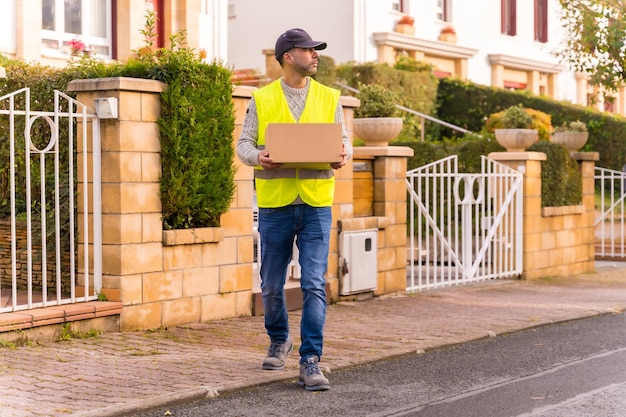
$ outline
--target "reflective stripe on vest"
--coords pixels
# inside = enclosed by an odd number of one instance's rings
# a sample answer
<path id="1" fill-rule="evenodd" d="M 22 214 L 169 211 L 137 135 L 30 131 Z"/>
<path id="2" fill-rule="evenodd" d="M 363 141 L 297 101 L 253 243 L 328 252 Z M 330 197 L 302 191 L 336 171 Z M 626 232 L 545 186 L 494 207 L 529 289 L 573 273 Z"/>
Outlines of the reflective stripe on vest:
<path id="1" fill-rule="evenodd" d="M 315 207 L 331 206 L 333 201 L 335 180 L 333 171 L 328 164 L 321 164 L 320 169 L 296 168 L 284 168 L 266 171 L 257 166 L 255 170 L 255 178 L 258 206 L 265 208 L 281 207 L 291 204 L 299 195 L 305 203 Z M 259 149 L 264 148 L 265 138 L 265 129 L 269 123 L 296 123 L 292 115 L 282 90 L 281 81 L 277 80 L 252 93 L 255 99 L 259 123 L 258 138 Z M 303 112 L 300 119 L 299 123 L 335 123 L 335 110 L 339 102 L 340 92 L 325 86 L 309 78 L 310 85 Z"/>

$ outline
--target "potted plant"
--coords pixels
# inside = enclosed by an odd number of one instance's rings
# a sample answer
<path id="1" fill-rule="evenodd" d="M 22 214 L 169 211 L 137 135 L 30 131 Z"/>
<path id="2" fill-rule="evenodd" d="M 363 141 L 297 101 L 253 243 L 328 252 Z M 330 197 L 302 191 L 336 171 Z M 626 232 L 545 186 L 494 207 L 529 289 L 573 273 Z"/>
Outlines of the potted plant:
<path id="1" fill-rule="evenodd" d="M 397 23 L 395 30 L 396 32 L 406 34 L 411 36 L 415 35 L 414 18 L 408 15 L 403 15 Z"/>
<path id="2" fill-rule="evenodd" d="M 555 128 L 550 138 L 550 142 L 558 143 L 564 145 L 571 153 L 576 152 L 582 148 L 586 143 L 588 139 L 588 133 L 586 124 L 581 121 L 577 120 L 569 123 L 564 122 Z"/>
<path id="3" fill-rule="evenodd" d="M 457 36 L 454 27 L 450 26 L 446 26 L 442 28 L 440 32 L 439 39 L 441 41 L 453 43 L 457 43 Z"/>
<path id="4" fill-rule="evenodd" d="M 503 111 L 497 125 L 498 128 L 494 129 L 496 139 L 508 152 L 522 152 L 538 140 L 538 130 L 533 128 L 533 117 L 520 105 L 516 105 L 510 107 Z"/>
<path id="5" fill-rule="evenodd" d="M 387 146 L 389 141 L 397 137 L 402 129 L 403 121 L 402 117 L 397 117 L 398 111 L 396 104 L 398 100 L 398 95 L 394 92 L 379 84 L 359 84 L 359 92 L 355 95 L 360 101 L 360 106 L 354 110 L 353 132 L 356 137 L 364 141 L 367 145 L 374 146 Z"/>

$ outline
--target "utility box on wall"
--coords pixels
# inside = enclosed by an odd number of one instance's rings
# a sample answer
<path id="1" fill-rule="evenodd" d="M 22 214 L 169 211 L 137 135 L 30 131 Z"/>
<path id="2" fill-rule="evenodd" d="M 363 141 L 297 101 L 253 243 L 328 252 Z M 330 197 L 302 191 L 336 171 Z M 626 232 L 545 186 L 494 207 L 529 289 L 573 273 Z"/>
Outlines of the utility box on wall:
<path id="1" fill-rule="evenodd" d="M 366 230 L 343 232 L 339 234 L 339 242 L 340 256 L 339 260 L 340 272 L 340 287 L 339 291 L 340 295 L 347 295 L 374 290 L 377 286 L 377 235 L 378 231 L 375 228 Z"/>

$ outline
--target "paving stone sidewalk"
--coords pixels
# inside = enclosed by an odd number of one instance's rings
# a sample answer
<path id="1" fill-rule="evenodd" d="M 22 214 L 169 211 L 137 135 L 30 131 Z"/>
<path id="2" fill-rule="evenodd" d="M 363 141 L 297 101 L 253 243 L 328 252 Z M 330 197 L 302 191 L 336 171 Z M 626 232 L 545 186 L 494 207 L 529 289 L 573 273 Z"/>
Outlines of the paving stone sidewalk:
<path id="1" fill-rule="evenodd" d="M 284 371 L 261 371 L 260 365 L 266 353 L 268 341 L 264 331 L 262 317 L 245 317 L 177 327 L 153 332 L 107 333 L 94 338 L 0 349 L 0 413 L 1 417 L 64 416 L 124 416 L 138 410 L 166 405 L 173 402 L 213 396 L 232 390 L 276 380 L 297 379 L 297 353 L 291 353 Z M 600 272 L 573 277 L 523 281 L 503 280 L 455 287 L 400 297 L 380 298 L 358 302 L 345 302 L 329 306 L 325 331 L 325 351 L 321 364 L 328 369 L 331 386 L 333 370 L 409 353 L 419 353 L 427 350 L 552 323 L 603 314 L 621 313 L 626 307 L 626 269 L 608 268 Z M 293 336 L 299 335 L 300 310 L 289 313 Z"/>

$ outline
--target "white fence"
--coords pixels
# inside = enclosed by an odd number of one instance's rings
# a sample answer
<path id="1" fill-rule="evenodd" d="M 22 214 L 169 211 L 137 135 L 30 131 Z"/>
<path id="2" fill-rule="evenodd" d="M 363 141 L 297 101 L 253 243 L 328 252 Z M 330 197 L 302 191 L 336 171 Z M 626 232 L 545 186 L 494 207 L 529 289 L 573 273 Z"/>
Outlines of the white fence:
<path id="1" fill-rule="evenodd" d="M 596 210 L 595 223 L 594 221 L 596 242 L 595 253 L 596 259 L 605 259 L 622 260 L 626 259 L 626 255 L 625 246 L 626 242 L 624 230 L 626 226 L 624 217 L 626 206 L 626 173 L 619 171 L 598 167 L 595 168 Z"/>
<path id="2" fill-rule="evenodd" d="M 481 173 L 458 173 L 458 157 L 454 155 L 407 172 L 407 186 L 410 204 L 409 215 L 410 246 L 408 255 L 410 268 L 407 283 L 408 292 L 497 278 L 516 277 L 522 274 L 522 174 L 482 155 Z"/>
<path id="3" fill-rule="evenodd" d="M 25 88 L 0 97 L 0 155 L 4 160 L 1 175 L 4 235 L 0 252 L 0 313 L 94 300 L 101 289 L 102 264 L 101 247 L 100 125 L 94 111 L 59 91 L 54 91 L 54 111 L 31 111 L 30 89 Z"/>

